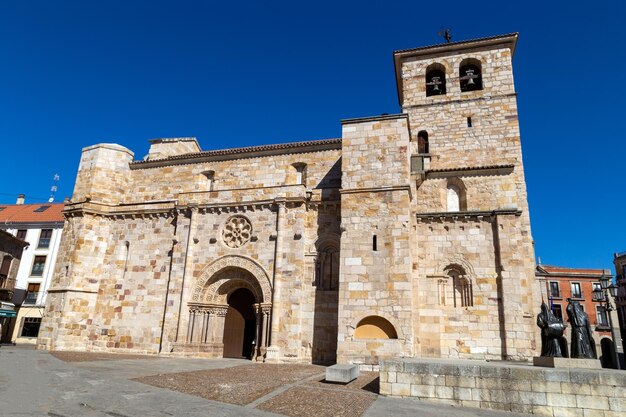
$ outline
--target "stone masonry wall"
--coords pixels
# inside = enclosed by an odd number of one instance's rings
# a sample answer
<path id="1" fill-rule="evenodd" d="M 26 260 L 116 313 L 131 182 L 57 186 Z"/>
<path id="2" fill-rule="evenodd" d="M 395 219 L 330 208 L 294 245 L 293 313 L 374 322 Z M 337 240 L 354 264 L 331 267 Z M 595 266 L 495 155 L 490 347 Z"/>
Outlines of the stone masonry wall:
<path id="1" fill-rule="evenodd" d="M 380 372 L 380 394 L 396 397 L 410 397 L 433 403 L 500 410 L 548 416 L 570 416 L 579 417 L 590 416 L 613 417 L 623 416 L 626 411 L 626 374 L 609 370 L 567 369 L 544 368 L 502 363 L 489 363 L 474 361 L 457 361 L 406 359 L 382 361 Z"/>
<path id="2" fill-rule="evenodd" d="M 343 122 L 343 139 L 342 168 L 344 176 L 342 183 L 342 227 L 338 333 L 338 362 L 377 365 L 380 358 L 413 354 L 411 321 L 413 312 L 411 291 L 410 248 L 409 224 L 410 220 L 409 165 L 409 137 L 407 117 L 400 115 Z M 369 316 L 379 316 L 391 323 L 397 333 L 397 339 L 362 339 L 355 337 L 355 330 L 362 319 Z M 372 246 L 376 236 L 376 249 Z"/>
<path id="3" fill-rule="evenodd" d="M 236 257 L 258 264 L 267 280 L 278 282 L 281 288 L 279 300 L 272 300 L 272 296 L 256 302 L 273 302 L 281 308 L 276 332 L 271 336 L 284 360 L 311 362 L 314 348 L 318 357 L 335 360 L 337 294 L 317 295 L 314 284 L 315 244 L 320 236 L 339 236 L 339 196 L 336 190 L 341 184 L 338 149 L 260 157 L 247 156 L 242 160 L 189 164 L 166 163 L 159 167 L 129 169 L 129 151 L 117 145 L 97 145 L 84 150 L 72 204 L 68 206 L 61 254 L 56 269 L 46 318 L 43 323 L 39 347 L 49 349 L 124 351 L 170 353 L 178 343 L 186 343 L 189 320 L 189 302 L 194 301 L 195 286 L 208 279 L 205 272 L 217 260 Z M 244 216 L 252 225 L 252 239 L 240 248 L 230 248 L 224 242 L 222 233 L 225 223 L 234 216 Z M 277 203 L 284 205 L 280 253 L 276 252 Z M 297 184 L 294 163 L 306 162 L 305 184 Z M 209 169 L 216 170 L 213 190 L 206 190 L 206 177 L 200 173 Z M 282 258 L 281 267 L 276 271 L 276 254 Z"/>

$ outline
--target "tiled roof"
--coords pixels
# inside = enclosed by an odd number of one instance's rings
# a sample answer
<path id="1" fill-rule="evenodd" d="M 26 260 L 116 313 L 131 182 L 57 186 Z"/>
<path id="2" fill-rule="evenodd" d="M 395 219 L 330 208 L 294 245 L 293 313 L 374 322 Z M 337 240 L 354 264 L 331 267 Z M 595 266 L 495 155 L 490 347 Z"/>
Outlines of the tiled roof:
<path id="1" fill-rule="evenodd" d="M 0 204 L 0 223 L 7 225 L 13 224 L 48 223 L 60 223 L 64 222 L 64 218 L 62 214 L 64 207 L 64 203 L 43 203 L 39 204 L 13 204 L 7 205 Z M 49 207 L 46 209 L 41 209 L 44 207 Z"/>
<path id="2" fill-rule="evenodd" d="M 550 274 L 560 274 L 583 275 L 596 275 L 600 276 L 607 273 L 604 269 L 575 268 L 545 265 L 539 265 L 538 267 L 542 269 L 546 272 Z"/>
<path id="3" fill-rule="evenodd" d="M 263 145 L 247 147 L 224 149 L 218 150 L 204 151 L 171 156 L 159 159 L 149 159 L 142 161 L 136 161 L 132 162 L 132 165 L 140 165 L 163 161 L 181 160 L 208 157 L 215 157 L 239 154 L 253 153 L 260 152 L 280 150 L 287 150 L 301 148 L 310 146 L 331 145 L 341 145 L 341 138 L 335 138 L 333 139 L 316 140 L 299 142 L 294 142 L 279 144 Z"/>
<path id="4" fill-rule="evenodd" d="M 465 44 L 475 42 L 494 40 L 498 39 L 511 37 L 514 36 L 518 36 L 518 33 L 514 32 L 516 33 L 511 33 L 502 35 L 498 35 L 489 37 L 478 38 L 465 40 L 461 41 L 447 43 L 443 43 L 431 45 L 421 47 L 398 50 L 394 51 L 394 54 L 399 53 L 410 52 L 424 50 L 432 48 L 441 47 L 445 47 Z"/>

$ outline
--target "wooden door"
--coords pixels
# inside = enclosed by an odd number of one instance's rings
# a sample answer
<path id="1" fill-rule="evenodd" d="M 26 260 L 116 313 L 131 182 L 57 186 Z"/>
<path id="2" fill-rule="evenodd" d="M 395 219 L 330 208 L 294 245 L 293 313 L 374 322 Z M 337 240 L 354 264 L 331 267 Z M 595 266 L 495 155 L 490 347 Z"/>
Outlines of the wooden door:
<path id="1" fill-rule="evenodd" d="M 223 357 L 238 358 L 242 357 L 245 324 L 245 320 L 242 314 L 236 309 L 229 305 L 225 319 L 224 328 L 224 335 L 223 339 L 224 345 Z"/>

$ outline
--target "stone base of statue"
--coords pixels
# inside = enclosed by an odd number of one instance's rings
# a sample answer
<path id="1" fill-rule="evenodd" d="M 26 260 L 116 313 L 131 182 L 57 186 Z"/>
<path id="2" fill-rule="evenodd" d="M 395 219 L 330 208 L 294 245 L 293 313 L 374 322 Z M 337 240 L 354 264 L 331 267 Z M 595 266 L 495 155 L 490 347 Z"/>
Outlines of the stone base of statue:
<path id="1" fill-rule="evenodd" d="M 601 361 L 597 359 L 582 359 L 574 358 L 552 357 L 533 357 L 533 365 L 536 366 L 554 368 L 569 368 L 592 369 L 602 369 Z"/>

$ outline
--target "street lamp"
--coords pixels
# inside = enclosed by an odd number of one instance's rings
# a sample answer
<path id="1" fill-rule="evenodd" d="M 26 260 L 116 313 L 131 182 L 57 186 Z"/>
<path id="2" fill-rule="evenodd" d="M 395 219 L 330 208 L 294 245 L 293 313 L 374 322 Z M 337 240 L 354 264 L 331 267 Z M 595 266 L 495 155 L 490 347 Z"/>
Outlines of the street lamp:
<path id="1" fill-rule="evenodd" d="M 603 275 L 600 279 L 601 288 L 598 288 L 593 291 L 595 300 L 599 300 L 602 306 L 607 313 L 609 325 L 611 332 L 613 347 L 613 359 L 617 369 L 621 369 L 617 349 L 617 342 L 615 336 L 611 315 L 614 308 L 610 301 L 609 294 L 614 298 L 616 297 L 618 287 L 611 283 L 609 286 L 609 278 Z M 604 307 L 601 303 L 604 302 Z"/>

